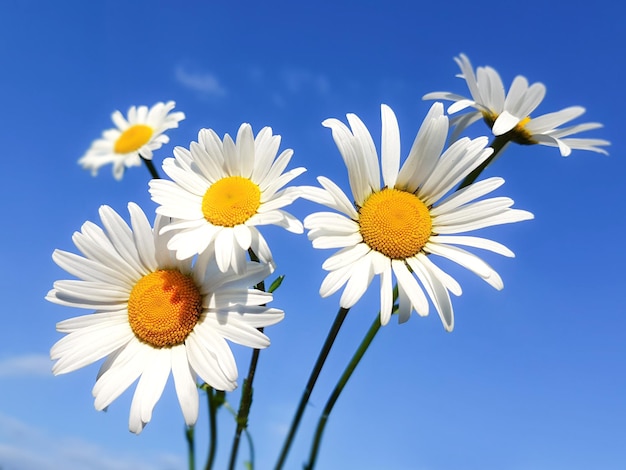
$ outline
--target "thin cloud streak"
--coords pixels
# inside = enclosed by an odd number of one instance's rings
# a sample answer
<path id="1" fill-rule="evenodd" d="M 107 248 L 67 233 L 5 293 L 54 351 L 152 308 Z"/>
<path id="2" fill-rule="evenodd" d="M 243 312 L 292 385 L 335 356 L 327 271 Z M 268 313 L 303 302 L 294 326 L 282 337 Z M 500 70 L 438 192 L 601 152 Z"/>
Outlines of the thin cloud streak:
<path id="1" fill-rule="evenodd" d="M 105 449 L 99 445 L 77 437 L 51 435 L 42 429 L 30 425 L 12 417 L 0 414 L 0 438 L 4 441 L 0 446 L 0 461 L 3 467 L 22 470 L 55 470 L 60 468 L 67 470 L 89 469 L 96 470 L 172 470 L 184 467 L 184 463 L 180 457 L 169 454 L 152 454 L 152 458 L 147 460 L 145 455 L 122 455 L 118 452 Z"/>
<path id="2" fill-rule="evenodd" d="M 194 73 L 196 72 L 190 72 L 182 66 L 178 66 L 175 71 L 175 76 L 177 81 L 186 88 L 200 93 L 207 96 L 223 97 L 227 94 L 226 90 L 220 83 L 218 79 L 215 75 L 208 72 Z"/>
<path id="3" fill-rule="evenodd" d="M 0 379 L 11 377 L 52 377 L 52 362 L 48 354 L 27 354 L 25 355 L 17 356 L 6 358 L 0 360 Z"/>

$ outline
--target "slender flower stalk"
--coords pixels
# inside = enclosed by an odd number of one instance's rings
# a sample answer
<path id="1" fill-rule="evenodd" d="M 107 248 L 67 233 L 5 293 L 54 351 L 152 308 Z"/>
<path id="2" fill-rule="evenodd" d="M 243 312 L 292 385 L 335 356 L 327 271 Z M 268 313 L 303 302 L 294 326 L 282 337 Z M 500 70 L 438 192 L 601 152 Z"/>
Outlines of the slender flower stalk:
<path id="1" fill-rule="evenodd" d="M 313 470 L 319 450 L 324 429 L 334 406 L 336 402 L 354 371 L 381 327 L 380 314 L 378 314 L 374 321 L 340 378 L 332 392 L 323 410 L 316 429 L 308 463 L 304 466 L 305 470 Z"/>
<path id="2" fill-rule="evenodd" d="M 217 446 L 217 410 L 224 402 L 224 391 L 215 391 L 212 387 L 205 383 L 202 387 L 207 393 L 208 408 L 209 414 L 209 430 L 210 434 L 209 451 L 207 462 L 205 466 L 205 470 L 212 470 L 216 454 Z"/>
<path id="3" fill-rule="evenodd" d="M 142 160 L 145 164 L 150 174 L 153 179 L 160 179 L 160 176 L 152 160 L 149 160 L 140 155 L 140 156 Z"/>
<path id="4" fill-rule="evenodd" d="M 253 389 L 253 383 L 260 353 L 260 349 L 253 349 L 247 377 L 244 381 L 239 408 L 236 418 L 236 426 L 235 435 L 233 441 L 228 469 L 230 470 L 234 469 L 236 463 L 240 440 L 242 431 L 247 430 L 248 418 L 252 401 Z M 254 251 L 250 248 L 248 254 L 252 262 L 260 263 L 259 258 Z M 262 281 L 254 287 L 260 291 L 265 291 L 265 283 Z M 263 333 L 263 328 L 259 328 L 259 332 Z"/>
<path id="5" fill-rule="evenodd" d="M 333 324 L 328 334 L 311 373 L 302 395 L 297 409 L 293 419 L 286 439 L 284 443 L 278 460 L 275 469 L 278 470 L 282 469 L 299 425 L 306 406 L 324 364 L 337 335 L 350 309 L 340 308 L 336 316 Z"/>
<path id="6" fill-rule="evenodd" d="M 188 466 L 189 470 L 195 470 L 195 429 L 193 425 L 189 425 L 191 426 L 186 426 L 185 431 L 185 436 L 187 444 L 188 454 Z"/>

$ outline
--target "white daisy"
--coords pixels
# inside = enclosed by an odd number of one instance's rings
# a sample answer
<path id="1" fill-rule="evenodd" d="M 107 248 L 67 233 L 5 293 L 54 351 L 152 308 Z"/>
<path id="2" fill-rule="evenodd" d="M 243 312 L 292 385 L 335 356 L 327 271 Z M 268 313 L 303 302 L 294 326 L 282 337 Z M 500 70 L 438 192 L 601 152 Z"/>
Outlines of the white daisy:
<path id="1" fill-rule="evenodd" d="M 585 123 L 563 128 L 558 127 L 584 114 L 585 108 L 578 106 L 569 107 L 556 112 L 550 113 L 531 119 L 530 115 L 542 101 L 546 92 L 546 87 L 541 83 L 533 83 L 530 87 L 526 78 L 520 75 L 515 77 L 507 95 L 499 74 L 492 67 L 478 67 L 475 74 L 469 59 L 463 53 L 455 59 L 461 70 L 459 77 L 465 79 L 472 99 L 449 92 L 434 92 L 424 95 L 423 99 L 444 100 L 454 101 L 447 110 L 451 115 L 469 107 L 476 110 L 451 119 L 451 125 L 455 126 L 453 138 L 474 122 L 482 118 L 491 129 L 494 136 L 506 136 L 510 141 L 525 145 L 539 144 L 558 147 L 562 156 L 569 156 L 573 149 L 588 150 L 604 154 L 608 154 L 601 146 L 611 145 L 608 141 L 600 139 L 567 138 L 574 134 L 602 127 L 601 123 Z"/>
<path id="2" fill-rule="evenodd" d="M 141 165 L 141 158 L 152 160 L 153 152 L 169 141 L 169 137 L 163 133 L 169 129 L 177 128 L 179 122 L 185 118 L 184 112 L 169 113 L 175 106 L 174 100 L 166 103 L 159 102 L 149 109 L 147 106 L 131 107 L 126 119 L 120 111 L 115 111 L 112 115 L 112 119 L 117 128 L 104 131 L 102 138 L 94 141 L 88 151 L 79 161 L 83 168 L 91 170 L 92 174 L 96 175 L 101 166 L 111 163 L 113 164 L 113 174 L 116 180 L 121 180 L 126 167 L 137 166 Z"/>
<path id="3" fill-rule="evenodd" d="M 233 267 L 239 273 L 245 262 L 247 249 L 252 249 L 262 262 L 272 263 L 272 256 L 269 248 L 256 226 L 275 224 L 295 233 L 303 233 L 302 223 L 282 209 L 298 198 L 298 188 L 281 188 L 306 170 L 299 167 L 283 173 L 293 154 L 291 149 L 284 150 L 276 159 L 281 137 L 273 134 L 271 128 L 265 126 L 254 139 L 250 124 L 241 124 L 235 143 L 227 133 L 222 141 L 214 131 L 209 129 L 200 130 L 197 142 L 191 142 L 189 150 L 181 147 L 174 148 L 174 158 L 164 159 L 163 170 L 174 181 L 154 180 L 150 181 L 150 192 L 154 201 L 158 204 L 157 213 L 174 219 L 165 230 L 174 232 L 168 247 L 176 251 L 178 259 L 186 259 L 208 250 L 215 253 L 218 265 L 223 272 Z"/>
<path id="4" fill-rule="evenodd" d="M 302 196 L 343 213 L 325 212 L 314 213 L 305 218 L 304 225 L 315 248 L 342 248 L 323 263 L 323 269 L 330 271 L 321 285 L 320 294 L 324 297 L 331 295 L 345 285 L 340 301 L 342 308 L 351 308 L 366 291 L 374 276 L 380 275 L 381 323 L 386 324 L 390 318 L 393 306 L 392 274 L 396 277 L 399 296 L 399 322 L 407 321 L 413 309 L 421 316 L 428 315 L 429 305 L 425 292 L 429 295 L 447 331 L 453 330 L 454 321 L 449 292 L 460 296 L 460 285 L 432 261 L 431 254 L 445 257 L 472 271 L 498 290 L 504 286 L 498 273 L 481 259 L 456 245 L 479 248 L 512 257 L 513 253 L 501 244 L 482 238 L 456 234 L 495 225 L 515 222 L 533 218 L 532 213 L 510 208 L 514 201 L 503 197 L 475 201 L 503 184 L 502 178 L 490 178 L 443 197 L 470 172 L 484 161 L 492 152 L 485 136 L 475 139 L 461 138 L 442 153 L 450 126 L 441 103 L 434 103 L 419 131 L 406 160 L 400 169 L 400 136 L 396 117 L 389 107 L 382 105 L 382 130 L 381 153 L 383 182 L 381 186 L 378 157 L 372 137 L 360 119 L 351 113 L 347 115 L 349 128 L 337 119 L 328 119 L 322 124 L 331 129 L 335 141 L 347 167 L 353 199 L 327 178 L 317 178 L 323 188 L 304 187 Z"/>
<path id="5" fill-rule="evenodd" d="M 100 215 L 105 230 L 88 221 L 72 238 L 83 256 L 60 250 L 54 252 L 53 259 L 61 267 L 79 279 L 57 281 L 45 299 L 60 305 L 88 309 L 96 312 L 57 323 L 57 331 L 67 334 L 51 348 L 54 375 L 68 373 L 106 357 L 100 369 L 93 391 L 96 410 L 104 410 L 139 378 L 130 409 L 129 429 L 138 434 L 150 420 L 171 371 L 178 398 L 186 424 L 193 425 L 198 417 L 198 398 L 196 376 L 216 389 L 229 391 L 235 389 L 238 371 L 227 340 L 253 348 L 266 348 L 270 340 L 256 329 L 277 323 L 283 318 L 283 311 L 262 306 L 273 299 L 271 294 L 247 288 L 265 278 L 270 272 L 269 266 L 251 262 L 240 274 L 220 272 L 206 257 L 180 262 L 167 247 L 167 236 L 158 235 L 166 219 L 157 215 L 154 231 L 141 209 L 132 203 L 128 205 L 131 221 L 130 228 L 111 207 L 101 206 Z"/>

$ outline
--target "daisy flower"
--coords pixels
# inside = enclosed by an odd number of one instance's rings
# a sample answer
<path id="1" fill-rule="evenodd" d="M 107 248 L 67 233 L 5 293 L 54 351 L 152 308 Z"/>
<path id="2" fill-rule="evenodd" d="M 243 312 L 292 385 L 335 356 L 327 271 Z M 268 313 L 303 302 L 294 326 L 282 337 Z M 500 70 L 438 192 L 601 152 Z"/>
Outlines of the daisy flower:
<path id="1" fill-rule="evenodd" d="M 226 340 L 253 348 L 266 348 L 270 340 L 256 329 L 277 323 L 283 318 L 283 311 L 262 306 L 272 299 L 271 294 L 247 288 L 265 278 L 270 272 L 269 266 L 251 262 L 240 274 L 220 272 L 206 256 L 193 262 L 177 260 L 166 246 L 168 236 L 158 235 L 166 220 L 158 215 L 153 229 L 139 206 L 130 203 L 130 226 L 110 207 L 102 206 L 99 211 L 104 229 L 87 221 L 72 239 L 83 256 L 56 249 L 52 257 L 60 267 L 79 279 L 57 281 L 45 299 L 57 304 L 91 310 L 95 312 L 57 323 L 57 330 L 66 335 L 51 348 L 54 375 L 69 373 L 104 358 L 93 391 L 97 411 L 105 409 L 138 379 L 130 410 L 129 429 L 138 434 L 150 420 L 171 371 L 177 395 L 186 424 L 193 425 L 198 417 L 198 397 L 196 376 L 214 388 L 229 391 L 235 389 L 238 373 L 234 358 Z"/>
<path id="2" fill-rule="evenodd" d="M 393 275 L 397 279 L 400 322 L 407 321 L 413 309 L 422 317 L 429 313 L 428 294 L 438 313 L 446 330 L 451 331 L 454 325 L 453 310 L 449 294 L 461 295 L 461 289 L 457 281 L 434 263 L 430 255 L 442 256 L 472 271 L 498 290 L 503 288 L 502 280 L 495 270 L 478 257 L 457 245 L 488 250 L 511 258 L 514 254 L 503 245 L 487 239 L 458 234 L 495 225 L 516 222 L 533 218 L 531 213 L 511 208 L 513 201 L 505 197 L 477 200 L 503 184 L 502 178 L 489 178 L 444 197 L 461 179 L 484 161 L 492 152 L 485 136 L 475 139 L 463 138 L 455 142 L 441 154 L 450 128 L 441 103 L 434 103 L 418 133 L 406 160 L 400 169 L 400 135 L 396 117 L 389 107 L 382 105 L 382 138 L 381 142 L 382 184 L 377 153 L 372 137 L 360 119 L 351 113 L 347 115 L 349 128 L 337 119 L 324 120 L 323 125 L 329 128 L 347 167 L 353 198 L 348 197 L 336 184 L 324 177 L 317 178 L 323 188 L 303 187 L 301 196 L 341 212 L 318 212 L 305 217 L 304 225 L 315 248 L 342 248 L 324 262 L 322 268 L 330 272 L 323 281 L 320 290 L 322 298 L 331 295 L 345 285 L 340 301 L 341 308 L 350 308 L 358 301 L 368 288 L 374 276 L 380 276 L 380 318 L 383 325 L 388 323 L 393 309 Z"/>
<path id="3" fill-rule="evenodd" d="M 164 144 L 169 142 L 169 137 L 163 133 L 169 129 L 177 128 L 179 122 L 185 118 L 184 112 L 170 113 L 175 106 L 174 100 L 166 103 L 159 102 L 150 108 L 146 106 L 130 107 L 126 119 L 120 111 L 115 111 L 111 116 L 116 127 L 103 132 L 102 138 L 95 140 L 88 151 L 79 161 L 83 168 L 88 169 L 95 176 L 100 168 L 108 163 L 113 163 L 113 174 L 116 180 L 121 180 L 126 167 L 137 166 L 141 165 L 141 158 L 151 160 L 153 156 L 153 151 L 158 149 Z"/>
<path id="4" fill-rule="evenodd" d="M 297 168 L 283 173 L 293 154 L 293 150 L 286 149 L 276 158 L 281 137 L 273 134 L 270 127 L 263 128 L 255 138 L 249 124 L 241 124 L 234 142 L 227 133 L 222 141 L 212 129 L 201 129 L 198 135 L 198 142 L 191 142 L 189 150 L 178 146 L 174 150 L 174 158 L 166 158 L 163 163 L 163 171 L 174 181 L 162 180 L 151 180 L 150 191 L 153 200 L 158 204 L 157 213 L 175 219 L 164 230 L 174 232 L 167 246 L 176 252 L 178 259 L 186 259 L 208 250 L 216 254 L 218 267 L 223 271 L 233 268 L 239 273 L 245 263 L 247 250 L 252 249 L 262 262 L 272 263 L 271 250 L 256 227 L 269 224 L 277 225 L 295 233 L 303 233 L 302 223 L 281 208 L 292 203 L 300 195 L 296 187 L 281 189 L 306 169 Z"/>
<path id="5" fill-rule="evenodd" d="M 542 101 L 546 93 L 546 87 L 538 82 L 529 86 L 528 80 L 520 75 L 515 77 L 507 95 L 499 74 L 492 67 L 478 67 L 475 74 L 468 57 L 462 54 L 455 59 L 461 70 L 459 77 L 465 79 L 470 92 L 471 98 L 448 92 L 435 92 L 424 95 L 423 99 L 446 100 L 454 101 L 448 109 L 448 113 L 452 114 L 470 107 L 475 110 L 468 113 L 457 116 L 450 121 L 455 127 L 453 138 L 474 122 L 482 118 L 491 129 L 494 136 L 506 136 L 509 141 L 525 145 L 537 144 L 558 147 L 562 156 L 570 156 L 572 149 L 588 150 L 604 154 L 608 154 L 601 146 L 611 145 L 608 141 L 600 139 L 570 138 L 573 134 L 602 127 L 601 123 L 585 123 L 562 128 L 559 127 L 582 115 L 585 111 L 584 107 L 574 106 L 531 119 L 530 115 Z"/>

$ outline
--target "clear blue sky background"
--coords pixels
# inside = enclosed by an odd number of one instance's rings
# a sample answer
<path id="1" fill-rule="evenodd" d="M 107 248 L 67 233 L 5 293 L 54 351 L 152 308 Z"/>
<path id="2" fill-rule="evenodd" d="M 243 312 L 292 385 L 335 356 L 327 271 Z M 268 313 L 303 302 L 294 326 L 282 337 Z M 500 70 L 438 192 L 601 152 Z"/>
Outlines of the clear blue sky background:
<path id="1" fill-rule="evenodd" d="M 503 2 L 486 0 L 437 2 L 389 1 L 242 2 L 158 1 L 6 1 L 0 12 L 0 88 L 2 92 L 2 235 L 0 377 L 0 466 L 5 470 L 92 469 L 168 470 L 186 467 L 183 420 L 170 382 L 151 422 L 139 437 L 126 430 L 131 393 L 127 392 L 104 413 L 95 412 L 91 392 L 98 365 L 61 377 L 52 377 L 48 350 L 60 337 L 54 323 L 82 312 L 46 303 L 44 297 L 54 281 L 67 275 L 50 260 L 53 249 L 75 250 L 70 237 L 86 220 L 97 221 L 98 206 L 107 203 L 125 216 L 128 200 L 152 212 L 145 167 L 130 169 L 120 183 L 114 180 L 109 166 L 93 179 L 76 161 L 110 123 L 111 111 L 173 99 L 187 117 L 155 157 L 157 165 L 177 145 L 188 146 L 203 126 L 234 135 L 242 121 L 251 123 L 255 131 L 267 125 L 283 136 L 282 147 L 296 150 L 291 167 L 304 166 L 309 170 L 295 182 L 314 185 L 317 175 L 327 175 L 348 191 L 346 171 L 323 119 L 358 113 L 379 142 L 381 102 L 397 112 L 405 155 L 430 104 L 420 100 L 424 93 L 442 90 L 468 93 L 452 58 L 464 51 L 476 66 L 493 65 L 508 85 L 517 73 L 546 84 L 548 91 L 539 114 L 578 104 L 588 109 L 582 120 L 603 122 L 606 126 L 587 135 L 612 141 L 608 157 L 580 150 L 563 159 L 553 147 L 512 147 L 485 173 L 507 179 L 497 194 L 513 197 L 517 207 L 533 211 L 536 220 L 487 230 L 484 234 L 509 246 L 518 257 L 483 256 L 502 274 L 506 288 L 499 293 L 470 273 L 444 262 L 465 289 L 462 297 L 454 299 L 456 322 L 454 333 L 446 333 L 435 314 L 400 325 L 394 320 L 380 332 L 338 403 L 328 425 L 318 463 L 319 469 L 503 470 L 626 469 L 626 353 L 624 303 L 624 117 L 624 6 L 610 1 Z M 261 354 L 250 421 L 259 469 L 272 468 L 301 391 L 337 309 L 338 295 L 320 300 L 321 264 L 333 251 L 313 250 L 307 238 L 271 228 L 264 230 L 285 280 L 273 303 L 287 312 L 283 323 L 267 329 L 273 345 Z M 312 398 L 286 468 L 299 469 L 308 452 L 314 424 L 335 381 L 376 314 L 377 295 L 365 296 L 351 311 Z M 217 468 L 224 468 L 232 437 L 232 421 L 222 409 Z M 203 464 L 206 451 L 206 406 L 198 423 L 198 458 Z M 234 346 L 241 377 L 247 370 L 250 351 Z M 301 200 L 291 210 L 300 218 L 321 208 Z M 475 136 L 487 132 L 480 122 L 471 128 Z M 234 392 L 228 399 L 236 406 L 240 394 Z M 238 469 L 248 454 L 244 444 Z"/>

